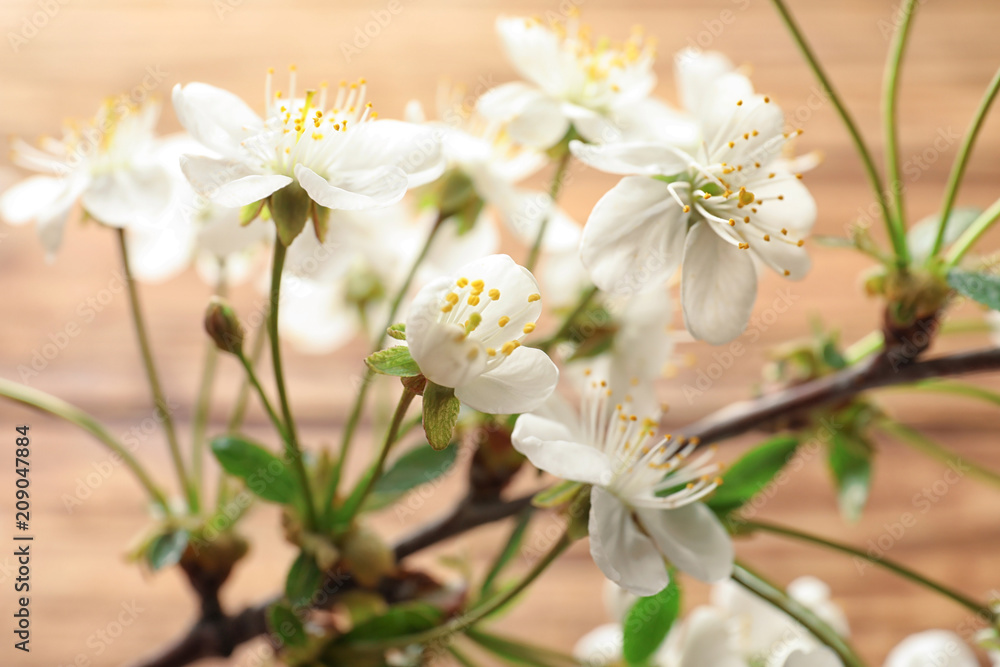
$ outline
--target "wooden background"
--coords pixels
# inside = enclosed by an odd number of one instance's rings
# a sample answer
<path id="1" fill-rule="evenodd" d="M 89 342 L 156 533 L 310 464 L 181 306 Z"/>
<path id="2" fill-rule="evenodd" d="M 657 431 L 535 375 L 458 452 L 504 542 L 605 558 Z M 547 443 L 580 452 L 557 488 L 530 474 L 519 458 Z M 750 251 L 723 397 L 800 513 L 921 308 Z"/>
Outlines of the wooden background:
<path id="1" fill-rule="evenodd" d="M 476 88 L 513 79 L 492 28 L 497 12 L 532 14 L 556 8 L 555 1 L 398 0 L 401 11 L 356 53 L 344 54 L 361 27 L 392 4 L 384 1 L 149 0 L 4 0 L 0 5 L 4 55 L 0 59 L 0 114 L 5 132 L 28 137 L 55 132 L 64 116 L 88 117 L 104 96 L 137 86 L 149 70 L 166 74 L 156 93 L 166 99 L 174 82 L 202 80 L 233 90 L 258 106 L 266 67 L 296 63 L 305 81 L 365 76 L 383 117 L 398 116 L 408 98 L 430 103 L 442 75 Z M 12 556 L 0 549 L 0 663 L 49 667 L 75 664 L 118 665 L 143 654 L 182 631 L 192 619 L 192 599 L 175 571 L 149 577 L 122 559 L 129 544 L 146 526 L 146 516 L 129 473 L 115 469 L 70 513 L 63 500 L 107 464 L 107 453 L 87 437 L 54 420 L 0 403 L 0 444 L 13 440 L 13 424 L 29 422 L 33 439 L 33 649 L 29 657 L 11 650 Z M 47 265 L 31 228 L 0 227 L 0 375 L 13 378 L 38 350 L 73 323 L 81 329 L 30 383 L 98 414 L 122 435 L 152 415 L 121 291 L 114 290 L 117 259 L 111 233 L 92 226 L 71 229 L 56 262 Z M 942 488 L 944 468 L 893 442 L 881 442 L 870 509 L 857 527 L 839 520 L 821 456 L 816 456 L 765 505 L 759 516 L 830 534 L 862 546 L 881 538 L 889 556 L 984 600 L 1000 582 L 996 491 L 968 478 Z M 758 89 L 773 95 L 806 131 L 799 148 L 822 150 L 826 161 L 807 178 L 820 207 L 819 233 L 838 234 L 872 202 L 858 163 L 830 105 L 824 101 L 766 0 L 582 0 L 584 16 L 598 34 L 623 35 L 637 22 L 660 40 L 659 94 L 673 98 L 670 53 L 692 43 L 725 51 L 735 62 L 751 64 Z M 959 138 L 1000 58 L 1000 7 L 993 0 L 930 0 L 922 4 L 903 81 L 902 155 L 914 171 L 907 193 L 912 220 L 934 212 Z M 674 406 L 669 421 L 676 426 L 749 394 L 770 344 L 808 333 L 810 318 L 818 317 L 853 341 L 875 326 L 878 306 L 860 294 L 858 275 L 869 263 L 849 253 L 814 247 L 815 269 L 805 282 L 791 285 L 768 276 L 761 285 L 758 311 L 788 288 L 794 302 L 706 393 L 689 403 L 681 390 L 714 362 L 712 348 L 691 346 L 696 365 L 661 387 L 662 397 Z M 875 665 L 906 634 L 931 627 L 967 627 L 968 612 L 873 568 L 862 572 L 849 559 L 763 537 L 739 544 L 739 555 L 782 583 L 807 572 L 828 580 L 850 618 L 858 648 Z M 882 62 L 897 2 L 879 0 L 796 1 L 792 5 L 873 146 L 879 147 L 878 101 Z M 599 598 L 601 576 L 580 544 L 499 625 L 504 631 L 567 650 L 582 633 L 607 619 Z M 208 289 L 191 274 L 142 290 L 163 378 L 186 438 L 203 343 L 199 320 Z M 326 357 L 287 356 L 294 405 L 310 447 L 336 442 L 362 347 Z M 996 412 L 978 405 L 895 392 L 883 401 L 892 413 L 970 458 L 1000 469 Z M 260 507 L 243 524 L 255 547 L 223 593 L 232 610 L 277 590 L 293 551 L 275 537 L 276 513 Z M 959 201 L 984 208 L 998 196 L 1000 122 L 987 123 Z M 614 180 L 582 169 L 566 196 L 566 206 L 580 221 Z M 414 519 L 379 518 L 379 526 L 393 536 L 444 510 L 460 491 L 458 475 L 426 500 Z M 503 533 L 495 527 L 445 545 L 437 553 L 463 554 L 480 563 Z M 160 434 L 147 434 L 139 452 L 166 485 L 172 481 Z M 1 537 L 11 522 L 13 471 L 0 458 Z M 225 420 L 237 376 L 231 364 L 223 361 L 215 426 Z M 937 482 L 943 491 L 927 513 L 918 513 L 915 495 Z M 986 344 L 981 334 L 942 340 L 936 351 Z M 917 512 L 917 524 L 896 539 L 884 537 L 905 512 Z M 19 179 L 19 172 L 6 163 L 0 164 L 0 188 Z M 140 611 L 120 633 L 116 623 L 124 604 Z M 250 428 L 270 438 L 259 412 L 252 413 Z M 97 298 L 100 312 L 85 320 L 81 307 Z M 751 439 L 722 449 L 722 458 L 733 458 Z M 259 665 L 246 650 L 227 664 Z M 168 108 L 160 129 L 172 132 L 178 125 Z M 704 599 L 704 588 L 691 585 L 688 604 Z M 50 19 L 36 15 L 46 4 L 59 8 Z M 10 33 L 31 36 L 14 51 Z M 236 300 L 246 305 L 256 297 L 247 289 Z M 35 35 L 24 23 L 46 23 Z"/>

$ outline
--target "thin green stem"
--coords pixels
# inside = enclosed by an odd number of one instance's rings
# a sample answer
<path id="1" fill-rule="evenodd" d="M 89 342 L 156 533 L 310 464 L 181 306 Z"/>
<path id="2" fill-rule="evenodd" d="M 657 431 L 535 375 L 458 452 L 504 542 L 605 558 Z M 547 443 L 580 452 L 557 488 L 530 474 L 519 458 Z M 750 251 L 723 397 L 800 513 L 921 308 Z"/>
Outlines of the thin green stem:
<path id="1" fill-rule="evenodd" d="M 199 494 L 203 492 L 202 488 L 204 448 L 205 439 L 208 423 L 212 397 L 212 392 L 218 360 L 218 349 L 215 343 L 210 340 L 206 345 L 201 378 L 192 421 L 192 471 L 193 483 Z M 224 262 L 220 261 L 219 265 L 220 277 L 214 292 L 216 296 L 222 297 L 226 296 L 225 267 Z"/>
<path id="2" fill-rule="evenodd" d="M 915 384 L 898 386 L 898 390 L 913 390 L 947 394 L 972 398 L 1000 406 L 1000 393 L 975 385 L 955 381 L 939 380 L 931 380 Z"/>
<path id="3" fill-rule="evenodd" d="M 985 468 L 941 446 L 923 434 L 902 424 L 888 420 L 883 420 L 879 424 L 882 429 L 899 440 L 931 458 L 947 465 L 951 465 L 966 471 L 969 475 L 995 487 L 1000 488 L 1000 474 Z"/>
<path id="4" fill-rule="evenodd" d="M 884 344 L 884 336 L 882 332 L 877 330 L 871 332 L 848 347 L 844 352 L 844 358 L 850 364 L 856 363 L 866 358 L 871 354 L 883 348 Z"/>
<path id="5" fill-rule="evenodd" d="M 289 440 L 289 435 L 285 424 L 274 408 L 265 391 L 260 383 L 255 371 L 253 363 L 243 354 L 239 354 L 238 357 L 244 367 L 249 385 L 252 386 L 259 398 L 264 409 L 275 428 L 278 432 L 283 442 L 288 446 Z"/>
<path id="6" fill-rule="evenodd" d="M 580 663 L 572 657 L 544 647 L 537 646 L 482 630 L 469 628 L 466 633 L 467 637 L 484 649 L 515 664 L 522 663 L 536 667 L 577 667 Z"/>
<path id="7" fill-rule="evenodd" d="M 995 622 L 997 617 L 988 606 L 975 601 L 904 566 L 886 558 L 874 557 L 860 549 L 801 531 L 767 522 L 757 521 L 750 521 L 745 524 L 747 528 L 773 534 L 833 550 L 862 560 L 866 563 L 883 568 L 901 577 L 942 595 L 962 606 Z"/>
<path id="8" fill-rule="evenodd" d="M 522 592 L 543 573 L 574 540 L 565 531 L 523 578 L 510 588 L 495 595 L 482 604 L 439 626 L 423 632 L 400 636 L 383 641 L 352 644 L 352 648 L 370 648 L 374 650 L 383 650 L 391 647 L 415 644 L 428 644 L 432 642 L 445 640 L 452 635 L 462 632 L 476 624 L 505 605 Z"/>
<path id="9" fill-rule="evenodd" d="M 400 430 L 408 410 L 416 394 L 408 388 L 404 388 L 403 392 L 398 402 L 390 425 L 385 437 L 378 455 L 369 472 L 359 483 L 361 487 L 356 492 L 351 494 L 353 503 L 351 507 L 346 507 L 341 521 L 346 524 L 350 523 L 354 516 L 363 505 L 366 498 L 371 492 L 382 473 L 392 447 L 398 439 Z"/>
<path id="10" fill-rule="evenodd" d="M 945 256 L 945 267 L 950 268 L 956 266 L 970 249 L 979 239 L 1000 217 L 1000 199 L 998 199 L 971 224 L 959 237 L 951 247 Z"/>
<path id="11" fill-rule="evenodd" d="M 232 434 L 237 432 L 241 427 L 245 417 L 251 387 L 249 377 L 245 376 L 242 381 L 235 402 L 233 412 L 227 425 L 227 432 Z M 262 356 L 267 338 L 266 325 L 262 325 L 257 331 L 253 342 L 249 360 L 252 365 L 256 365 Z"/>
<path id="12" fill-rule="evenodd" d="M 810 610 L 789 596 L 779 588 L 741 564 L 736 564 L 731 578 L 752 593 L 769 603 L 800 623 L 818 640 L 837 654 L 846 667 L 865 667 L 865 664 L 848 643 Z"/>
<path id="13" fill-rule="evenodd" d="M 117 232 L 124 276 L 127 288 L 134 327 L 158 419 L 162 423 L 178 480 L 187 500 L 189 512 L 196 515 L 199 510 L 198 492 L 187 473 L 181 452 L 171 413 L 163 392 L 153 357 L 146 327 L 143 316 L 137 288 L 132 274 L 124 229 L 119 228 Z"/>
<path id="14" fill-rule="evenodd" d="M 559 159 L 549 188 L 550 206 L 548 213 L 542 217 L 538 230 L 524 265 L 529 271 L 534 271 L 536 265 L 540 255 L 544 237 L 550 220 L 554 212 L 555 206 L 565 178 L 565 174 L 571 157 L 568 147 Z"/>
<path id="15" fill-rule="evenodd" d="M 575 322 L 578 317 L 586 311 L 592 301 L 600 290 L 595 286 L 590 286 L 582 295 L 574 309 L 566 316 L 559 330 L 550 337 L 538 345 L 538 348 L 546 352 L 554 345 L 562 340 L 567 339 L 572 331 Z"/>
<path id="16" fill-rule="evenodd" d="M 782 0 L 772 0 L 780 16 L 826 94 L 830 98 L 847 129 L 863 163 L 864 168 L 879 205 L 898 260 L 907 256 L 906 239 L 896 233 L 888 203 L 888 197 L 880 175 L 870 152 L 851 115 L 837 93 L 797 24 Z"/>
<path id="17" fill-rule="evenodd" d="M 462 667 L 477 667 L 476 663 L 475 663 L 462 652 L 453 645 L 447 646 L 447 650 L 455 661 Z"/>
<path id="18" fill-rule="evenodd" d="M 366 366 L 356 397 L 344 429 L 341 439 L 338 459 L 333 468 L 323 500 L 322 509 L 325 522 L 332 518 L 334 503 L 353 438 L 360 421 L 368 391 L 373 383 L 375 374 Z M 411 266 L 390 307 L 385 324 L 376 339 L 372 349 L 372 353 L 379 351 L 385 339 L 387 329 L 394 324 L 399 309 L 414 280 L 420 266 L 426 258 L 438 231 L 446 220 L 439 216 L 430 231 L 421 250 Z"/>
<path id="19" fill-rule="evenodd" d="M 168 518 L 172 513 L 166 497 L 139 462 L 109 430 L 95 418 L 79 408 L 46 393 L 5 379 L 0 378 L 0 395 L 13 401 L 60 418 L 85 430 L 121 458 L 125 465 L 131 470 L 150 497 L 162 510 Z"/>
<path id="20" fill-rule="evenodd" d="M 893 222 L 896 234 L 906 239 L 904 190 L 899 168 L 899 135 L 897 107 L 900 72 L 912 21 L 917 5 L 917 0 L 908 0 L 901 8 L 902 19 L 895 32 L 887 61 L 883 84 L 883 119 L 886 144 L 886 155 L 887 177 L 895 201 Z M 902 246 L 908 253 L 899 259 L 904 266 L 909 263 L 908 246 L 905 242 Z"/>
<path id="21" fill-rule="evenodd" d="M 282 273 L 287 249 L 279 240 L 275 240 L 270 295 L 270 310 L 268 318 L 268 334 L 271 344 L 271 352 L 273 369 L 286 431 L 286 446 L 295 471 L 299 478 L 306 512 L 306 521 L 309 528 L 314 530 L 320 526 L 308 475 L 298 441 L 294 419 L 292 415 L 286 389 L 281 357 L 280 342 L 278 331 L 280 291 Z"/>
<path id="22" fill-rule="evenodd" d="M 940 251 L 944 242 L 947 221 L 950 215 L 977 137 L 991 106 L 1000 90 L 1000 69 L 998 69 L 990 83 L 968 129 L 954 161 L 945 190 L 938 230 L 930 257 L 935 257 Z"/>

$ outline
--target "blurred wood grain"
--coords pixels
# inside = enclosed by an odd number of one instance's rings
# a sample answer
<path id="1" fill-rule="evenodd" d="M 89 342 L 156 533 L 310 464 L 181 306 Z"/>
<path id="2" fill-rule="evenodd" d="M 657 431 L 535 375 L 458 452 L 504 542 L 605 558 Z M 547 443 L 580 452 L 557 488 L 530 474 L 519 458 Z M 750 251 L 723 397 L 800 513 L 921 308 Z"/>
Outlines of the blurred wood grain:
<path id="1" fill-rule="evenodd" d="M 366 77 L 382 116 L 398 116 L 409 98 L 431 103 L 441 77 L 468 84 L 472 90 L 514 79 L 492 29 L 497 13 L 534 14 L 557 9 L 555 1 L 398 0 L 401 12 L 388 12 L 390 1 L 242 0 L 4 0 L 0 5 L 0 27 L 7 43 L 0 61 L 0 114 L 5 132 L 29 138 L 56 131 L 63 117 L 88 117 L 105 96 L 140 85 L 152 73 L 163 77 L 153 93 L 166 100 L 174 82 L 206 81 L 234 91 L 253 103 L 262 98 L 264 69 L 294 63 L 307 80 Z M 34 446 L 33 642 L 30 656 L 11 650 L 12 557 L 0 551 L 0 663 L 31 666 L 118 665 L 152 650 L 188 627 L 194 611 L 190 595 L 176 572 L 145 577 L 122 556 L 147 522 L 133 483 L 92 440 L 54 420 L 0 403 L 0 446 L 15 422 L 31 423 Z M 0 375 L 13 378 L 49 343 L 60 348 L 29 383 L 95 412 L 120 435 L 139 428 L 142 456 L 166 485 L 172 481 L 161 435 L 141 431 L 150 409 L 117 276 L 117 258 L 111 234 L 92 226 L 71 228 L 57 260 L 47 264 L 31 228 L 0 227 Z M 759 516 L 832 535 L 868 550 L 869 546 L 983 600 L 999 584 L 997 493 L 966 477 L 947 485 L 943 467 L 889 441 L 880 442 L 873 498 L 861 524 L 847 527 L 838 517 L 822 455 L 817 455 L 761 508 Z M 622 35 L 638 22 L 660 41 L 659 94 L 673 100 L 670 53 L 687 45 L 718 49 L 752 67 L 756 85 L 782 104 L 794 124 L 806 130 L 798 148 L 823 152 L 825 162 L 806 179 L 820 206 L 817 233 L 839 235 L 871 206 L 872 198 L 842 127 L 765 0 L 579 0 L 585 18 L 599 34 Z M 901 151 L 911 220 L 934 213 L 961 134 L 1000 60 L 1000 8 L 994 0 L 931 0 L 921 3 L 903 79 Z M 730 360 L 709 347 L 691 346 L 695 365 L 659 388 L 677 426 L 749 394 L 772 344 L 809 333 L 811 318 L 819 318 L 851 342 L 877 325 L 878 307 L 857 288 L 867 260 L 813 244 L 814 272 L 801 284 L 764 278 L 757 307 L 761 315 L 783 294 L 793 305 L 779 317 L 762 317 L 743 354 Z M 783 584 L 802 573 L 827 579 L 850 618 L 858 648 L 875 665 L 906 634 L 929 628 L 968 629 L 968 612 L 877 570 L 807 547 L 760 537 L 739 545 L 740 556 Z M 791 5 L 874 149 L 879 149 L 879 89 L 883 59 L 897 3 L 881 0 L 791 1 Z M 600 603 L 601 575 L 578 544 L 497 627 L 507 632 L 567 651 L 582 633 L 607 620 Z M 163 379 L 186 436 L 204 341 L 199 320 L 208 290 L 191 274 L 142 289 Z M 357 345 L 329 357 L 287 356 L 292 398 L 309 447 L 336 443 L 363 349 Z M 887 410 L 969 458 L 1000 469 L 997 408 L 901 392 L 884 392 Z M 293 551 L 275 537 L 277 515 L 260 507 L 244 523 L 254 549 L 223 593 L 232 609 L 278 590 Z M 984 208 L 1000 194 L 1000 123 L 992 118 L 984 128 L 959 203 Z M 419 506 L 416 518 L 379 517 L 379 526 L 392 536 L 444 511 L 461 490 L 458 474 Z M 566 195 L 566 208 L 581 221 L 614 179 L 580 169 Z M 505 531 L 493 526 L 434 552 L 464 554 L 480 566 Z M 223 361 L 212 428 L 220 428 L 235 390 L 238 369 Z M 689 401 L 683 391 L 714 363 L 728 367 L 706 392 Z M 939 342 L 936 351 L 988 344 L 984 336 L 966 335 Z M 259 665 L 262 647 L 255 644 L 224 664 Z M 6 162 L 0 165 L 0 188 L 21 176 Z M 260 412 L 253 411 L 250 429 L 270 438 Z M 909 511 L 917 523 L 899 534 L 894 526 Z M 11 520 L 12 500 L 0 491 L 3 521 Z M 178 130 L 176 118 L 165 108 L 161 130 Z M 705 588 L 692 584 L 687 604 L 704 600 Z M 722 458 L 734 457 L 751 437 L 723 449 Z M 248 287 L 234 297 L 238 304 L 250 304 L 256 295 Z M 90 492 L 81 505 L 67 509 L 64 498 Z M 13 471 L 0 472 L 0 488 L 11 488 Z M 426 554 L 417 561 L 435 567 L 436 555 Z M 534 539 L 545 540 L 544 519 Z M 997 388 L 996 377 L 976 380 Z M 925 488 L 933 503 L 918 501 Z M 355 465 L 369 450 L 360 445 Z"/>

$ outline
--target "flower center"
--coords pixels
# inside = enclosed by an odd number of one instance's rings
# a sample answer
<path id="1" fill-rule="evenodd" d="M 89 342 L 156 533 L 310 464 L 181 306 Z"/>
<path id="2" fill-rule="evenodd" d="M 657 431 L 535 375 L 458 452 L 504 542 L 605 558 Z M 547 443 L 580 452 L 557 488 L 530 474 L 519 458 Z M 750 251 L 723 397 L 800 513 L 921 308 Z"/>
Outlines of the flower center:
<path id="1" fill-rule="evenodd" d="M 472 337 L 482 345 L 489 359 L 498 362 L 509 356 L 519 347 L 524 336 L 534 331 L 536 306 L 532 305 L 540 301 L 540 295 L 536 293 L 520 298 L 504 297 L 499 288 L 487 284 L 484 279 L 457 278 L 453 288 L 445 294 L 440 309 L 441 315 L 439 321 L 463 328 L 458 340 Z M 473 355 L 474 349 L 468 354 Z"/>

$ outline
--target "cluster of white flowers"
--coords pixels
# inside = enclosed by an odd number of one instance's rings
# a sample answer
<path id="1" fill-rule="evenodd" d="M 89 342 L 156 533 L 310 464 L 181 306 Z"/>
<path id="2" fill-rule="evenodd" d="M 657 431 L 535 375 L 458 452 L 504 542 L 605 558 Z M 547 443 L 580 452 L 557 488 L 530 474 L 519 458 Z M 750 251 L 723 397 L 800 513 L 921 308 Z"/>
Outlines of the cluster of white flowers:
<path id="1" fill-rule="evenodd" d="M 654 44 L 638 30 L 622 43 L 596 40 L 573 14 L 564 21 L 501 17 L 496 25 L 509 57 L 525 81 L 502 84 L 467 104 L 460 90 L 443 89 L 436 121 L 412 102 L 403 121 L 378 119 L 365 80 L 300 90 L 292 67 L 287 91 L 276 90 L 268 72 L 261 115 L 233 93 L 202 83 L 177 84 L 172 107 L 188 134 L 159 139 L 154 134 L 159 108 L 107 102 L 91 125 L 70 127 L 62 140 L 44 139 L 39 148 L 15 142 L 14 157 L 21 166 L 44 172 L 9 189 L 0 199 L 0 214 L 13 224 L 36 220 L 45 249 L 54 253 L 77 201 L 87 217 L 125 231 L 138 278 L 164 279 L 196 261 L 209 281 L 230 283 L 253 275 L 254 258 L 274 243 L 289 248 L 286 272 L 298 279 L 286 292 L 280 330 L 307 352 L 328 352 L 359 336 L 377 344 L 390 311 L 406 324 L 406 345 L 423 375 L 478 412 L 521 415 L 512 442 L 538 469 L 591 486 L 591 554 L 609 579 L 638 594 L 654 594 L 669 582 L 665 562 L 710 583 L 729 577 L 733 562 L 731 540 L 713 513 L 700 501 L 718 485 L 720 466 L 691 439 L 654 436 L 660 416 L 653 384 L 672 357 L 670 280 L 681 266 L 680 297 L 686 328 L 696 338 L 719 344 L 741 333 L 755 300 L 758 264 L 797 280 L 810 268 L 802 243 L 817 215 L 811 198 L 783 154 L 790 132 L 778 107 L 720 54 L 683 52 L 676 59 L 682 111 L 654 98 Z M 548 253 L 552 302 L 569 308 L 590 281 L 604 293 L 598 299 L 614 317 L 614 341 L 584 376 L 580 411 L 574 413 L 554 392 L 560 372 L 546 353 L 525 343 L 542 315 L 542 291 L 532 272 L 498 252 L 499 235 L 488 213 L 497 214 L 526 246 L 545 228 L 540 244 Z M 597 203 L 583 229 L 558 208 L 553 197 L 518 185 L 555 157 L 564 163 L 573 156 L 596 169 L 626 177 Z M 391 293 L 411 283 L 414 294 L 393 312 Z M 417 262 L 412 284 L 405 274 Z"/>

